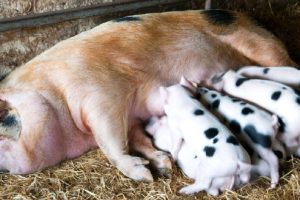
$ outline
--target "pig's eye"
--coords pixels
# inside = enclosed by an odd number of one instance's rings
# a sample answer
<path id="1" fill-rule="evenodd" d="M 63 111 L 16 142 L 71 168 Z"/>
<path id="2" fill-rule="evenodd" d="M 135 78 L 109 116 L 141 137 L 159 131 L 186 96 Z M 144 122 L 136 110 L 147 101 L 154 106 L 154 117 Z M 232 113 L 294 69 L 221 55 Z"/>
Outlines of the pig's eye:
<path id="1" fill-rule="evenodd" d="M 6 114 L 7 116 L 8 110 L 6 109 L 2 110 L 0 112 L 0 121 L 4 120 L 2 119 L 5 118 Z"/>

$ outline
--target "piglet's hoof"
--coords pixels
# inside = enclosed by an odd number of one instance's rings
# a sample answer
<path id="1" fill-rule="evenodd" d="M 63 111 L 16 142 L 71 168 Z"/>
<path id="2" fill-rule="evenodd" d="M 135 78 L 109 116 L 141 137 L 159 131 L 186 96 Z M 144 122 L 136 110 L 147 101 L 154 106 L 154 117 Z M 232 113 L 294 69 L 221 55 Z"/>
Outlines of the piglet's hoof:
<path id="1" fill-rule="evenodd" d="M 188 186 L 184 187 L 179 190 L 179 193 L 183 195 L 192 195 L 200 191 L 197 187 L 196 189 L 193 185 Z"/>
<path id="2" fill-rule="evenodd" d="M 151 173 L 149 169 L 148 169 L 143 165 L 149 164 L 149 161 L 146 160 L 138 157 L 128 156 L 130 155 L 124 155 L 119 161 L 117 165 L 117 168 L 126 176 L 134 180 L 138 181 L 153 182 L 153 178 Z"/>

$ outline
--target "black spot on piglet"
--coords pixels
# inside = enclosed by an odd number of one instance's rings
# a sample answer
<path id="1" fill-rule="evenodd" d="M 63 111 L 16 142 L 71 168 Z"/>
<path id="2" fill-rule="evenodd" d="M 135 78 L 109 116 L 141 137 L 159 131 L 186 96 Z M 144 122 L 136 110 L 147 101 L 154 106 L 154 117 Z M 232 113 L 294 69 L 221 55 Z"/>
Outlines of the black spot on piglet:
<path id="1" fill-rule="evenodd" d="M 219 107 L 220 101 L 218 98 L 217 100 L 213 101 L 211 105 L 212 109 L 217 109 Z"/>
<path id="2" fill-rule="evenodd" d="M 219 131 L 217 128 L 210 128 L 206 130 L 205 129 L 204 133 L 208 139 L 211 139 L 218 135 Z"/>
<path id="3" fill-rule="evenodd" d="M 234 145 L 239 145 L 239 143 L 235 137 L 231 136 L 229 136 L 226 141 L 228 143 L 230 143 Z"/>
<path id="4" fill-rule="evenodd" d="M 271 97 L 271 99 L 275 101 L 279 99 L 281 95 L 281 91 L 277 91 L 273 93 Z"/>
<path id="5" fill-rule="evenodd" d="M 229 127 L 235 134 L 239 134 L 241 131 L 241 127 L 239 123 L 240 122 L 235 121 L 237 120 L 233 120 L 229 123 Z"/>
<path id="6" fill-rule="evenodd" d="M 270 69 L 269 68 L 265 68 L 264 70 L 263 68 L 263 73 L 266 74 L 267 74 Z"/>
<path id="7" fill-rule="evenodd" d="M 246 115 L 254 113 L 254 110 L 248 107 L 244 107 L 241 112 L 243 115 Z"/>
<path id="8" fill-rule="evenodd" d="M 278 129 L 280 133 L 284 133 L 285 131 L 285 126 L 286 126 L 281 117 L 278 117 L 279 128 Z"/>
<path id="9" fill-rule="evenodd" d="M 253 142 L 267 148 L 271 147 L 272 141 L 271 142 L 271 137 L 267 135 L 262 135 L 264 134 L 259 133 L 253 125 L 247 125 L 244 129 L 244 131 L 250 138 Z"/>
<path id="10" fill-rule="evenodd" d="M 214 144 L 218 142 L 218 138 L 214 138 L 213 142 Z"/>
<path id="11" fill-rule="evenodd" d="M 283 153 L 281 151 L 277 150 L 273 150 L 274 154 L 279 158 L 277 159 L 283 159 Z"/>
<path id="12" fill-rule="evenodd" d="M 217 95 L 213 93 L 212 95 L 211 93 L 211 97 L 214 98 L 217 96 Z"/>
<path id="13" fill-rule="evenodd" d="M 205 146 L 204 148 L 204 152 L 205 152 L 207 157 L 212 157 L 214 154 L 216 150 L 214 147 L 209 146 Z"/>
<path id="14" fill-rule="evenodd" d="M 250 79 L 248 78 L 239 78 L 236 82 L 236 86 L 238 87 L 244 83 L 246 81 Z"/>
<path id="15" fill-rule="evenodd" d="M 203 115 L 204 113 L 204 111 L 200 109 L 196 109 L 194 112 L 194 115 L 198 116 L 199 115 Z"/>

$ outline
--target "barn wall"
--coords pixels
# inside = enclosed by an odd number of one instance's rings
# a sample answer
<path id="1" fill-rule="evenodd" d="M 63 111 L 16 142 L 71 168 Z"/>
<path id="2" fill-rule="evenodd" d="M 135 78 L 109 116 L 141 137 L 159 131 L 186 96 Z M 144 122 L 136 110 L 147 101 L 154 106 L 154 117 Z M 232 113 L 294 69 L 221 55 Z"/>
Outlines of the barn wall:
<path id="1" fill-rule="evenodd" d="M 34 57 L 55 44 L 60 41 L 75 35 L 83 31 L 88 30 L 105 21 L 125 15 L 139 13 L 154 12 L 158 11 L 158 8 L 150 8 L 136 11 L 128 12 L 117 15 L 112 13 L 112 15 L 103 17 L 92 17 L 59 23 L 51 25 L 46 25 L 33 28 L 26 28 L 3 32 L 0 32 L 0 75 L 4 73 L 2 71 L 6 71 L 12 69 L 25 63 Z M 15 1 L 7 0 L 0 0 L 0 18 L 14 17 L 59 10 L 71 8 L 75 8 L 111 2 L 125 2 L 131 0 L 13 0 Z M 159 8 L 162 11 L 184 9 L 192 8 L 191 1 L 186 1 L 188 2 L 180 7 L 173 6 Z"/>
<path id="2" fill-rule="evenodd" d="M 101 3 L 114 2 L 117 0 L 1 0 L 0 3 L 0 19 L 3 18 L 21 16 L 32 14 L 47 12 L 52 11 L 56 11 L 69 8 L 75 8 L 84 6 L 88 6 L 95 5 Z M 118 2 L 122 2 L 122 0 L 121 1 L 119 0 Z"/>

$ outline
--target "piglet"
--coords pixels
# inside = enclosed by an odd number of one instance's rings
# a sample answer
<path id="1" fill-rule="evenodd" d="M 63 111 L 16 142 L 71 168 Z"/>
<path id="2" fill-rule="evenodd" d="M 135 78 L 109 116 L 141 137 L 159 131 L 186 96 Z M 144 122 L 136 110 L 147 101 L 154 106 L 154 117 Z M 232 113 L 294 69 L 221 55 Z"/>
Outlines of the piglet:
<path id="1" fill-rule="evenodd" d="M 164 110 L 168 118 L 168 123 L 171 129 L 175 134 L 180 136 L 175 140 L 171 152 L 176 159 L 181 145 L 184 140 L 195 152 L 195 154 L 199 160 L 199 163 L 195 183 L 185 187 L 180 190 L 181 193 L 188 194 L 208 189 L 215 178 L 239 175 L 242 182 L 248 182 L 250 177 L 250 172 L 251 168 L 249 155 L 247 153 L 237 140 L 227 128 L 217 120 L 217 118 L 206 110 L 204 106 L 194 97 L 193 93 L 196 89 L 193 84 L 184 78 L 181 78 L 180 84 L 178 84 L 168 87 L 160 87 L 161 96 L 164 103 Z"/>
<path id="2" fill-rule="evenodd" d="M 278 124 L 278 119 L 276 115 L 272 115 L 261 109 L 242 100 L 225 95 L 217 91 L 202 87 L 197 88 L 197 95 L 202 103 L 209 106 L 216 115 L 222 117 L 226 122 L 239 139 L 240 141 L 244 141 L 266 162 L 270 172 L 271 176 L 271 187 L 274 188 L 277 184 L 279 179 L 278 164 L 278 159 L 275 154 L 272 150 L 275 140 L 277 134 Z"/>
<path id="3" fill-rule="evenodd" d="M 249 66 L 240 69 L 237 73 L 239 74 L 247 77 L 268 79 L 295 87 L 300 87 L 300 72 L 299 68 L 291 67 L 287 66 L 269 67 Z"/>
<path id="4" fill-rule="evenodd" d="M 207 83 L 210 84 L 218 90 L 222 90 L 231 95 L 237 97 L 241 98 L 256 104 L 277 115 L 278 115 L 279 123 L 280 124 L 279 131 L 281 133 L 280 138 L 282 142 L 286 145 L 289 154 L 294 153 L 300 157 L 300 128 L 299 124 L 300 120 L 300 96 L 291 88 L 283 84 L 268 80 L 252 79 L 242 76 L 231 70 L 230 70 L 225 73 L 219 76 L 215 76 Z"/>
<path id="5" fill-rule="evenodd" d="M 167 117 L 165 116 L 161 118 L 152 117 L 150 121 L 146 127 L 146 131 L 153 137 L 153 141 L 155 146 L 164 151 L 171 152 L 175 140 L 180 136 L 172 132 L 167 122 Z M 190 147 L 186 142 L 182 142 L 182 144 L 177 156 L 177 163 L 178 165 L 188 177 L 193 179 L 197 181 L 197 174 L 200 173 L 198 167 L 202 163 L 200 163 L 197 155 L 197 151 Z M 224 191 L 227 189 L 232 189 L 235 180 L 235 176 L 226 176 L 214 178 L 210 186 L 207 190 L 205 191 L 211 195 L 216 196 L 219 194 L 219 191 Z"/>

